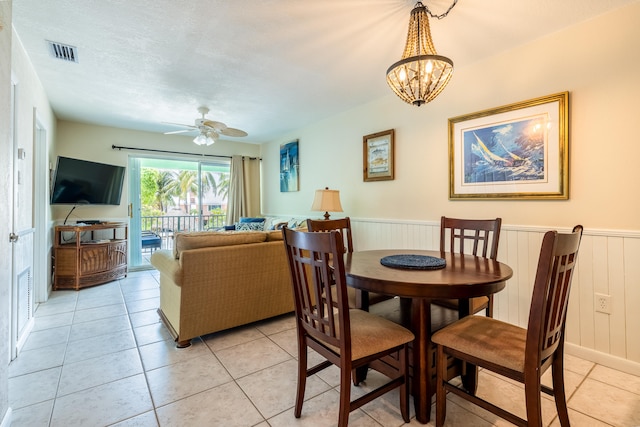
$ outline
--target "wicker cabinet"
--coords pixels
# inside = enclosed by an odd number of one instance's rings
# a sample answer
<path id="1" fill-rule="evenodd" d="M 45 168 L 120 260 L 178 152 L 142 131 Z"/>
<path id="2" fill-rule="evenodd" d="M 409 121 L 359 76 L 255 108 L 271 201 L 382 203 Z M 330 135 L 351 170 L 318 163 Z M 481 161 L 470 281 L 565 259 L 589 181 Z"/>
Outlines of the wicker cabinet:
<path id="1" fill-rule="evenodd" d="M 126 223 L 112 222 L 89 225 L 56 226 L 54 242 L 54 290 L 65 289 L 71 289 L 78 290 L 82 288 L 112 281 L 127 276 L 127 239 L 128 229 Z"/>

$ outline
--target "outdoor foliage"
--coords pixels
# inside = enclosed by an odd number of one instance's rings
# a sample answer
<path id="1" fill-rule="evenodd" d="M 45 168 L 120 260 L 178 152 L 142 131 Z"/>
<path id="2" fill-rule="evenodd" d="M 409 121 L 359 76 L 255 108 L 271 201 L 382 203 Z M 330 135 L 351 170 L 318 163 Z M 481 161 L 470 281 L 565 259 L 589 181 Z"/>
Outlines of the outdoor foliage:
<path id="1" fill-rule="evenodd" d="M 161 216 L 167 213 L 169 208 L 178 206 L 189 215 L 197 215 L 198 211 L 190 207 L 190 198 L 198 196 L 198 177 L 196 171 L 184 170 L 161 170 L 150 168 L 142 168 L 141 181 L 141 207 L 143 216 Z M 206 194 L 210 192 L 225 199 L 227 198 L 230 183 L 229 174 L 203 171 L 201 175 L 203 193 Z M 224 214 L 222 210 L 216 208 L 217 214 Z"/>

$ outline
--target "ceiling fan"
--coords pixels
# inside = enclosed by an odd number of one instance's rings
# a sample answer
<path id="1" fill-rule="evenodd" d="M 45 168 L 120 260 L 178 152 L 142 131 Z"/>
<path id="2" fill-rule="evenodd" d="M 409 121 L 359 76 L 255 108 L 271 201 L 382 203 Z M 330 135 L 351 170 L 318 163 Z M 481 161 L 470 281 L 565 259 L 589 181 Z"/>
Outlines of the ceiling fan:
<path id="1" fill-rule="evenodd" d="M 197 131 L 200 133 L 192 141 L 198 145 L 211 145 L 216 142 L 219 136 L 222 135 L 232 137 L 244 137 L 248 135 L 245 131 L 238 129 L 228 127 L 223 123 L 216 121 L 210 120 L 205 117 L 209 110 L 207 107 L 199 107 L 198 110 L 202 117 L 195 119 L 194 125 L 164 122 L 167 123 L 187 127 L 188 129 L 166 132 L 163 134 L 172 134 L 187 133 Z"/>

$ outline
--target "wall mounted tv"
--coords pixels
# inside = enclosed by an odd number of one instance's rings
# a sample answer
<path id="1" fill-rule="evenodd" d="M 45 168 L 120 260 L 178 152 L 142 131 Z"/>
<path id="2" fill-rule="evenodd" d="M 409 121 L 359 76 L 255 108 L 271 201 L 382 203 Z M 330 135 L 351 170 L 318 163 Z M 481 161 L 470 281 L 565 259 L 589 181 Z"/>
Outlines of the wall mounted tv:
<path id="1" fill-rule="evenodd" d="M 124 181 L 125 167 L 59 156 L 57 162 L 54 181 L 51 196 L 51 204 L 74 204 L 119 205 Z"/>

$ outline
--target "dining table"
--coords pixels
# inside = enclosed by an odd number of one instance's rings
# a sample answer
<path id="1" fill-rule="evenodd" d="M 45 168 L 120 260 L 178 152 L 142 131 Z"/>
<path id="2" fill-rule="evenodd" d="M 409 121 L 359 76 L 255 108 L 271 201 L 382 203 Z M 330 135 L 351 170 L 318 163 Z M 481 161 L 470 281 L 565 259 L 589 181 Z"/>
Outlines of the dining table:
<path id="1" fill-rule="evenodd" d="M 434 393 L 435 363 L 430 340 L 432 330 L 431 299 L 459 299 L 458 319 L 470 314 L 470 298 L 490 295 L 503 289 L 514 273 L 509 266 L 496 260 L 464 254 L 426 250 L 388 249 L 358 251 L 345 254 L 345 272 L 348 285 L 357 289 L 398 297 L 401 302 L 403 325 L 409 328 L 414 334 L 411 382 L 417 421 L 425 424 L 429 422 L 432 397 Z M 381 261 L 404 259 L 422 259 L 430 261 L 427 266 L 411 264 L 403 265 L 388 262 L 384 266 Z M 476 369 L 469 369 L 473 378 L 463 377 L 463 383 L 475 392 Z"/>

